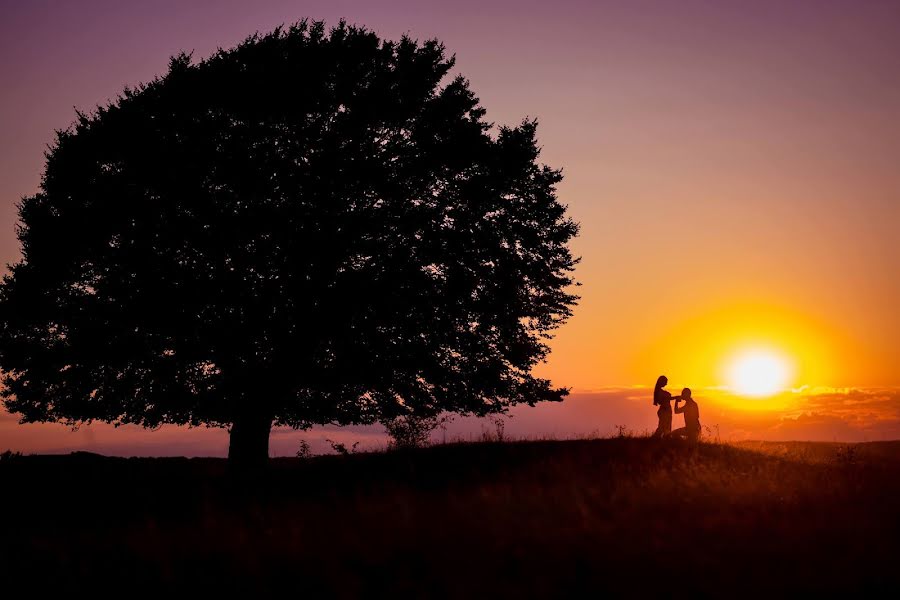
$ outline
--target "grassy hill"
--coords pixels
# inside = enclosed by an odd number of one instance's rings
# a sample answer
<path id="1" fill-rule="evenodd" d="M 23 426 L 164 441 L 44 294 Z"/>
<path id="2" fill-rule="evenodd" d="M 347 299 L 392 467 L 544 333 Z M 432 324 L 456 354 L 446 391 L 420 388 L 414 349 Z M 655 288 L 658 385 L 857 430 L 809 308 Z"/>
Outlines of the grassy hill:
<path id="1" fill-rule="evenodd" d="M 0 570 L 4 583 L 17 580 L 36 590 L 45 587 L 92 590 L 116 586 L 124 592 L 157 588 L 245 591 L 257 595 L 287 588 L 312 597 L 538 597 L 583 594 L 710 596 L 780 595 L 793 591 L 818 592 L 900 590 L 900 442 L 851 445 L 803 443 L 690 446 L 672 441 L 625 438 L 602 440 L 449 444 L 415 451 L 273 460 L 269 472 L 255 477 L 234 477 L 220 459 L 118 459 L 90 455 L 5 457 L 0 463 L 0 507 L 4 524 L 0 541 Z"/>

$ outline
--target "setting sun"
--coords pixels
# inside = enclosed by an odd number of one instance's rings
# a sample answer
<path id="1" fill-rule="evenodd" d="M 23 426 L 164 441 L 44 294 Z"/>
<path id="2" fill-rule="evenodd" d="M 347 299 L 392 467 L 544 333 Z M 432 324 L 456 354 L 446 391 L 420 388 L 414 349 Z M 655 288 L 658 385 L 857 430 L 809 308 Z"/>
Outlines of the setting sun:
<path id="1" fill-rule="evenodd" d="M 788 387 L 792 369 L 788 360 L 774 352 L 765 350 L 754 350 L 744 352 L 735 357 L 730 364 L 728 372 L 729 385 L 734 392 L 742 395 L 763 397 L 772 395 Z"/>

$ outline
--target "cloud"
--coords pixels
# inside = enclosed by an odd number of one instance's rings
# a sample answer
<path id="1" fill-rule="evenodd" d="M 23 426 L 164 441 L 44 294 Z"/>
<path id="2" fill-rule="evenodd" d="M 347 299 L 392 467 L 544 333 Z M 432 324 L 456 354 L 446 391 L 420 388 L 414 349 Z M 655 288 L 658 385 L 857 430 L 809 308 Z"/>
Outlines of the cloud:
<path id="1" fill-rule="evenodd" d="M 849 442 L 900 439 L 900 388 L 803 388 L 782 396 L 777 400 L 785 405 L 779 409 L 753 414 L 731 411 L 724 420 L 726 429 L 731 436 L 743 439 L 837 441 Z"/>

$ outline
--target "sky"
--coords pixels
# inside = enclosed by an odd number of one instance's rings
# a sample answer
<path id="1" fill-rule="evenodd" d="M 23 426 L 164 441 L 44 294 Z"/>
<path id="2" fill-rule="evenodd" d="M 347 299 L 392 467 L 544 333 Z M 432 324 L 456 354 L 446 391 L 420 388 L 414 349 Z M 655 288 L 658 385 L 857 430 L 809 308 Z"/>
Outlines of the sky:
<path id="1" fill-rule="evenodd" d="M 238 1 L 0 1 L 0 264 L 18 261 L 15 203 L 38 188 L 47 143 L 73 121 L 75 108 L 87 110 L 164 71 L 170 56 L 186 49 L 200 59 L 249 35 L 306 17 L 363 24 L 384 37 L 438 38 L 446 44 L 495 124 L 515 124 L 527 117 L 538 119 L 543 162 L 564 170 L 559 196 L 582 227 L 572 250 L 583 259 L 576 272 L 581 300 L 573 318 L 556 334 L 550 359 L 537 372 L 574 391 L 570 402 L 516 412 L 509 429 L 525 436 L 610 430 L 616 418 L 635 430 L 651 428 L 655 416 L 646 399 L 658 374 L 668 374 L 674 391 L 690 384 L 707 410 L 731 436 L 764 438 L 881 439 L 899 436 L 900 388 L 900 249 L 895 232 L 900 215 L 900 2 L 560 1 L 350 2 Z M 13 416 L 1 415 L 0 446 L 59 451 L 89 447 L 117 453 L 220 453 L 222 433 L 180 429 L 149 433 L 93 426 L 74 433 L 57 426 L 17 426 Z M 762 400 L 733 393 L 736 358 L 750 351 L 776 357 L 784 371 L 781 393 Z M 457 435 L 478 435 L 484 423 L 456 423 Z M 342 435 L 376 436 L 371 430 L 322 432 L 316 440 Z"/>

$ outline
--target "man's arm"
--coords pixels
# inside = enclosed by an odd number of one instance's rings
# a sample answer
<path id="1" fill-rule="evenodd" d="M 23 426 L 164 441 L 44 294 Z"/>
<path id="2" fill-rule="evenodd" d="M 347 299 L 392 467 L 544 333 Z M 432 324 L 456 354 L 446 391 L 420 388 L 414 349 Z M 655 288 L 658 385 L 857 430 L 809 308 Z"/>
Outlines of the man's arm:
<path id="1" fill-rule="evenodd" d="M 679 402 L 683 400 L 681 398 L 680 396 L 673 399 L 675 400 L 674 413 L 676 414 L 680 414 L 684 412 L 684 407 L 679 407 Z"/>

